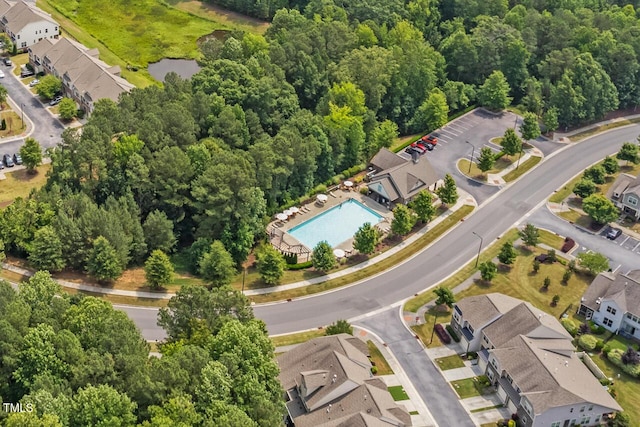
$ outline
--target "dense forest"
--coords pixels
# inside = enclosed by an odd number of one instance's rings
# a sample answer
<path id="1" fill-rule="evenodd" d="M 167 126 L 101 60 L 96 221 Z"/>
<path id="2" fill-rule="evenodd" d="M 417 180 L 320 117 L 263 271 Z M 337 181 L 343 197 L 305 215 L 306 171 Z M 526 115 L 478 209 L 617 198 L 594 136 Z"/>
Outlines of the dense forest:
<path id="1" fill-rule="evenodd" d="M 345 170 L 356 167 L 398 135 L 432 130 L 442 124 L 442 117 L 473 104 L 494 106 L 495 93 L 503 92 L 501 98 L 536 114 L 550 129 L 596 119 L 617 108 L 635 107 L 639 103 L 638 60 L 640 49 L 640 25 L 633 6 L 584 1 L 508 5 L 506 1 L 460 1 L 441 3 L 425 1 L 353 1 L 343 7 L 326 0 L 277 11 L 265 36 L 234 33 L 223 41 L 212 39 L 201 45 L 203 70 L 188 81 L 171 74 L 162 88 L 151 87 L 125 94 L 117 104 L 101 99 L 83 131 L 67 130 L 62 145 L 51 153 L 53 165 L 46 187 L 28 200 L 16 201 L 0 217 L 0 234 L 9 253 L 31 259 L 38 268 L 56 270 L 68 267 L 89 272 L 101 280 L 115 278 L 126 266 L 140 264 L 154 249 L 169 252 L 191 247 L 192 270 L 199 272 L 199 260 L 213 241 L 221 241 L 237 265 L 245 260 L 255 242 L 263 236 L 265 219 L 281 205 L 293 202 Z M 105 271 L 98 264 L 108 259 L 113 265 Z"/>
<path id="2" fill-rule="evenodd" d="M 18 199 L 0 213 L 0 237 L 7 253 L 24 258 L 40 270 L 58 271 L 67 268 L 87 272 L 103 282 L 115 279 L 128 266 L 142 264 L 152 252 L 184 252 L 194 272 L 205 274 L 213 289 L 189 288 L 159 320 L 171 336 L 161 359 L 148 359 L 148 347 L 123 314 L 92 298 L 53 298 L 58 291 L 47 277 L 39 276 L 17 295 L 7 284 L 0 284 L 0 395 L 4 401 L 17 401 L 26 395 L 38 403 L 39 413 L 53 412 L 64 425 L 91 425 L 91 414 L 102 415 L 90 402 L 100 399 L 113 403 L 117 424 L 178 425 L 175 413 L 189 421 L 182 425 L 277 425 L 283 410 L 264 325 L 253 319 L 243 297 L 225 287 L 220 271 L 240 265 L 264 234 L 265 220 L 281 206 L 297 201 L 318 186 L 367 161 L 380 147 L 389 146 L 399 134 L 429 131 L 441 125 L 443 116 L 476 104 L 496 108 L 510 102 L 536 114 L 549 129 L 596 119 L 617 108 L 634 108 L 640 101 L 637 58 L 640 53 L 640 25 L 634 6 L 591 0 L 521 2 L 460 0 L 439 3 L 427 0 L 353 0 L 339 5 L 329 0 L 305 2 L 220 1 L 220 5 L 273 20 L 265 35 L 233 33 L 223 41 L 212 39 L 201 45 L 203 70 L 188 81 L 170 74 L 163 86 L 135 89 L 115 103 L 100 99 L 83 130 L 65 130 L 62 144 L 50 152 L 52 163 L 46 186 L 26 199 Z"/>
<path id="3" fill-rule="evenodd" d="M 5 408 L 0 412 L 0 424 L 7 427 L 30 426 L 121 426 L 188 427 L 201 425 L 227 427 L 272 427 L 281 424 L 284 411 L 281 387 L 277 378 L 278 368 L 273 358 L 273 346 L 266 334 L 264 323 L 254 318 L 247 299 L 239 292 L 223 287 L 210 291 L 202 287 L 184 287 L 161 312 L 158 323 L 168 331 L 169 341 L 162 348 L 162 358 L 149 357 L 149 345 L 125 313 L 114 309 L 110 303 L 91 297 L 66 296 L 46 272 L 38 272 L 16 292 L 6 281 L 0 281 L 0 396 L 5 403 L 22 404 L 22 412 L 13 413 Z"/>

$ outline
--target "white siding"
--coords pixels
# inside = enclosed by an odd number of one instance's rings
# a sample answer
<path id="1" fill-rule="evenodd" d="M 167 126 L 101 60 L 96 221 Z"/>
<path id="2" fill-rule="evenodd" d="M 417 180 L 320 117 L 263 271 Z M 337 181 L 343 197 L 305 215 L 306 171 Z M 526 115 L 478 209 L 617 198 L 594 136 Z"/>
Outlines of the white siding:
<path id="1" fill-rule="evenodd" d="M 36 43 L 41 39 L 46 38 L 54 38 L 59 35 L 59 28 L 58 24 L 43 20 L 39 22 L 26 25 L 16 36 L 16 44 L 18 49 L 24 49 Z"/>

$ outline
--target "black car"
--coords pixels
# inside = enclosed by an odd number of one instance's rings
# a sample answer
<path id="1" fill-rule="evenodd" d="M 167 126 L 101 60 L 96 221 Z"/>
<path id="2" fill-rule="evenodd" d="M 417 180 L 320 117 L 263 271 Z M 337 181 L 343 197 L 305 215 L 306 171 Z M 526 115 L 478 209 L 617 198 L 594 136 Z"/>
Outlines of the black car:
<path id="1" fill-rule="evenodd" d="M 22 165 L 23 163 L 23 161 L 20 154 L 16 153 L 13 156 L 14 163 L 17 165 Z"/>
<path id="2" fill-rule="evenodd" d="M 617 228 L 610 227 L 607 232 L 606 237 L 611 240 L 614 240 L 619 237 L 622 233 L 623 232 L 619 229 L 615 229 Z"/>
<path id="3" fill-rule="evenodd" d="M 11 156 L 12 155 L 6 154 L 3 157 L 3 163 L 8 167 L 14 167 L 15 165 L 15 164 Z"/>

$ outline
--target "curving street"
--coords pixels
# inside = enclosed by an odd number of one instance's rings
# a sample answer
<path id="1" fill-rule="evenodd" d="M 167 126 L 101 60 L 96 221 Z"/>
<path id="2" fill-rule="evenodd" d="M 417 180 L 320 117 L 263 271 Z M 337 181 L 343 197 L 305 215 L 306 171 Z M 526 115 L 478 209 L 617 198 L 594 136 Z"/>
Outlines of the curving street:
<path id="1" fill-rule="evenodd" d="M 640 132 L 640 126 L 634 125 L 603 133 L 578 144 L 570 145 L 548 157 L 533 170 L 486 202 L 469 218 L 453 229 L 430 247 L 406 262 L 377 276 L 348 287 L 326 293 L 292 301 L 255 306 L 255 315 L 266 322 L 270 334 L 280 334 L 314 328 L 331 323 L 337 319 L 353 319 L 380 311 L 438 283 L 474 257 L 478 248 L 479 240 L 472 232 L 483 236 L 483 246 L 487 245 L 518 222 L 557 189 L 588 166 L 617 151 L 624 141 L 634 141 Z M 161 339 L 166 335 L 156 324 L 156 310 L 132 307 L 120 307 L 131 316 L 148 339 Z"/>

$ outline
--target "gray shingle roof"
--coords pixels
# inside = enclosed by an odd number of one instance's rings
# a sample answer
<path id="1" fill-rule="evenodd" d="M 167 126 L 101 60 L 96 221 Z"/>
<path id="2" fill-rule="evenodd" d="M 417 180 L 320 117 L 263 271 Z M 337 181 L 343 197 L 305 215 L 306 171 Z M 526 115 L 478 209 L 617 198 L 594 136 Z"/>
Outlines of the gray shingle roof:
<path id="1" fill-rule="evenodd" d="M 624 311 L 640 316 L 640 273 L 636 270 L 626 274 L 612 275 L 608 273 L 602 273 L 596 276 L 583 295 L 581 303 L 586 306 L 594 310 L 598 310 L 599 306 L 598 300 L 613 300 Z"/>
<path id="2" fill-rule="evenodd" d="M 300 345 L 278 357 L 278 363 L 281 369 L 279 379 L 291 398 L 287 405 L 297 427 L 316 426 L 368 426 L 389 425 L 378 423 L 386 417 L 400 425 L 411 425 L 410 416 L 405 409 L 395 404 L 383 381 L 378 378 L 373 378 L 370 373 L 370 363 L 366 344 L 358 339 L 346 334 L 317 338 Z"/>
<path id="3" fill-rule="evenodd" d="M 2 14 L 3 19 L 6 23 L 6 28 L 15 34 L 19 33 L 23 28 L 29 24 L 44 21 L 57 25 L 57 22 L 53 20 L 50 16 L 39 9 L 31 6 L 23 1 L 18 1 Z M 5 7 L 4 6 L 0 6 L 0 10 Z"/>
<path id="4" fill-rule="evenodd" d="M 482 327 L 499 315 L 507 312 L 522 302 L 515 298 L 503 294 L 495 293 L 467 297 L 457 302 L 456 304 L 462 312 L 465 320 L 475 329 Z"/>
<path id="5" fill-rule="evenodd" d="M 426 157 L 422 157 L 418 161 L 406 160 L 392 153 L 395 156 L 402 161 L 402 162 L 383 170 L 371 178 L 369 188 L 374 190 L 376 185 L 383 186 L 391 201 L 395 201 L 400 197 L 405 200 L 410 199 L 422 190 L 426 190 L 438 180 L 437 174 Z M 386 149 L 383 148 L 376 157 Z M 380 156 L 386 158 L 387 154 Z"/>
<path id="6" fill-rule="evenodd" d="M 620 194 L 616 199 L 621 199 L 623 194 L 630 193 L 634 193 L 640 196 L 640 174 L 635 177 L 629 174 L 623 173 L 618 176 L 613 184 L 607 192 L 606 196 L 609 198 L 614 198 L 614 193 Z"/>
<path id="7" fill-rule="evenodd" d="M 406 160 L 384 147 L 379 150 L 379 152 L 371 159 L 370 164 L 376 168 L 380 170 L 390 169 L 399 165 L 403 164 Z"/>

